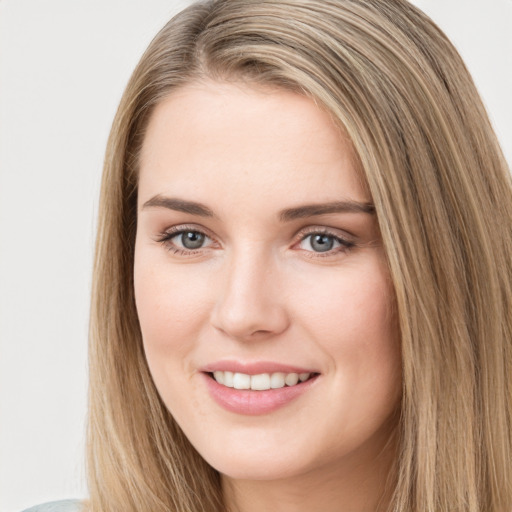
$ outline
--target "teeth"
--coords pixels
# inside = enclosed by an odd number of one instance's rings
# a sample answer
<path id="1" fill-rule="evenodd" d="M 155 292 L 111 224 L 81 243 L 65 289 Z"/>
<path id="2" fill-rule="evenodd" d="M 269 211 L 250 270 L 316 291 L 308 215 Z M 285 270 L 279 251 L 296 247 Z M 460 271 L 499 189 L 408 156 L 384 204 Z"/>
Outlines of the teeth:
<path id="1" fill-rule="evenodd" d="M 287 386 L 293 386 L 300 382 L 303 382 L 309 379 L 311 375 L 310 373 L 290 373 L 286 374 L 281 372 L 272 373 L 272 374 L 267 373 L 255 375 L 251 375 L 240 373 L 235 373 L 227 371 L 214 371 L 213 376 L 216 381 L 224 386 L 242 390 L 261 390 L 278 389 Z"/>
<path id="2" fill-rule="evenodd" d="M 221 374 L 223 373 L 224 375 L 224 380 L 223 384 L 227 387 L 234 387 L 233 377 L 234 377 L 233 373 L 228 371 L 222 372 L 221 371 L 217 372 Z"/>
<path id="3" fill-rule="evenodd" d="M 275 373 L 271 375 L 270 380 L 270 387 L 273 389 L 281 388 L 285 386 L 285 376 L 287 376 L 283 373 Z"/>
<path id="4" fill-rule="evenodd" d="M 233 387 L 240 390 L 245 389 L 250 389 L 251 387 L 251 376 L 250 376 L 246 374 L 239 373 L 235 373 L 233 376 Z"/>
<path id="5" fill-rule="evenodd" d="M 299 379 L 299 375 L 296 373 L 289 373 L 291 374 L 287 374 L 285 378 L 285 382 L 287 386 L 292 386 L 298 383 Z"/>
<path id="6" fill-rule="evenodd" d="M 250 388 L 253 390 L 266 390 L 270 389 L 270 375 L 268 374 L 260 374 L 258 375 L 254 375 L 250 377 Z"/>

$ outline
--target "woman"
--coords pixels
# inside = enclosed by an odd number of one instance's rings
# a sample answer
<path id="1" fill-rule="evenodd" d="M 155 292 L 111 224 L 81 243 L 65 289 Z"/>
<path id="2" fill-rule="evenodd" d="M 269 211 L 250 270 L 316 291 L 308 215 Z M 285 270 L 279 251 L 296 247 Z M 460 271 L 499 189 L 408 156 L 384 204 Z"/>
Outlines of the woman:
<path id="1" fill-rule="evenodd" d="M 90 511 L 250 511 L 254 510 L 505 511 L 511 509 L 512 188 L 509 172 L 468 72 L 446 37 L 418 10 L 402 0 L 230 1 L 201 2 L 182 12 L 159 33 L 142 58 L 124 94 L 109 140 L 102 188 L 91 325 L 89 456 Z"/>

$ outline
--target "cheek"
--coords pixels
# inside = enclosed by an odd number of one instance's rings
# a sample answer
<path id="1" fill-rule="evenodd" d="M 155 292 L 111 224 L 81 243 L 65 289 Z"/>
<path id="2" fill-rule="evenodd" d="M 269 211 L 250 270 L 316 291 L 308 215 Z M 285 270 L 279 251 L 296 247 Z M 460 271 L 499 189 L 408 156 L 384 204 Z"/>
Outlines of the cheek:
<path id="1" fill-rule="evenodd" d="M 382 258 L 374 258 L 365 262 L 364 267 L 345 268 L 342 272 L 330 272 L 299 283 L 295 291 L 296 305 L 295 315 L 310 338 L 314 340 L 328 358 L 339 385 L 353 390 L 352 396 L 356 399 L 361 396 L 380 396 L 383 401 L 396 400 L 401 391 L 401 359 L 398 329 L 394 311 L 393 289 Z"/>
<path id="2" fill-rule="evenodd" d="M 390 338 L 396 338 L 393 299 L 393 288 L 383 264 L 376 256 L 358 267 L 338 269 L 329 269 L 325 272 L 312 274 L 302 273 L 300 281 L 296 282 L 293 293 L 297 317 L 302 319 L 319 338 L 334 344 L 332 348 L 338 347 L 342 349 L 347 343 L 347 349 L 373 345 L 388 345 Z M 344 340 L 344 343 L 338 343 L 334 340 Z"/>
<path id="3" fill-rule="evenodd" d="M 190 279 L 188 272 L 178 272 L 170 270 L 168 263 L 153 257 L 150 251 L 144 252 L 136 253 L 134 272 L 135 299 L 143 340 L 146 357 L 157 386 L 161 377 L 176 375 L 175 368 L 185 369 L 189 367 L 189 354 L 193 351 L 200 332 L 205 323 L 205 313 L 209 299 L 205 294 L 207 287 L 198 279 Z"/>

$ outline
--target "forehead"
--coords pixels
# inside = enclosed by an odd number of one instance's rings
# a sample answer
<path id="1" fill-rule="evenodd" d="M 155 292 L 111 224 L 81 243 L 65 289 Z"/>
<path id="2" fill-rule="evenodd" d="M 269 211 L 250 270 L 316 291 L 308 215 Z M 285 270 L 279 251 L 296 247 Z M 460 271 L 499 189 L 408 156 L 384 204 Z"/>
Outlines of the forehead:
<path id="1" fill-rule="evenodd" d="M 334 122 L 329 114 L 305 96 L 281 89 L 234 83 L 201 82 L 177 89 L 156 107 L 149 122 L 140 157 L 140 192 L 141 200 L 150 193 L 180 193 L 201 195 L 201 189 L 213 191 L 222 187 L 223 194 L 247 195 L 250 191 L 261 194 L 272 189 L 302 191 L 305 197 L 296 197 L 297 201 L 310 200 L 312 190 L 321 195 L 318 200 L 340 200 L 339 194 L 346 195 L 355 200 L 369 200 L 361 181 L 350 140 Z"/>

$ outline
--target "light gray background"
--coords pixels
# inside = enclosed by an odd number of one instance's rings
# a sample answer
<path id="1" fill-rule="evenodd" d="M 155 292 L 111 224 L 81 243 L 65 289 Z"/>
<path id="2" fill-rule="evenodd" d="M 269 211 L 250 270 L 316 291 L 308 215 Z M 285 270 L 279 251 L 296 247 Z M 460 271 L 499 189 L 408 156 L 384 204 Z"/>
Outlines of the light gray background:
<path id="1" fill-rule="evenodd" d="M 176 11 L 191 2 L 184 0 L 0 0 L 0 507 L 1 512 L 15 512 L 35 503 L 62 498 L 86 496 L 82 455 L 86 401 L 86 350 L 89 294 L 96 207 L 104 147 L 115 110 L 131 70 L 154 34 Z M 512 0 L 415 0 L 447 32 L 461 52 L 478 85 L 510 164 L 512 155 Z"/>

